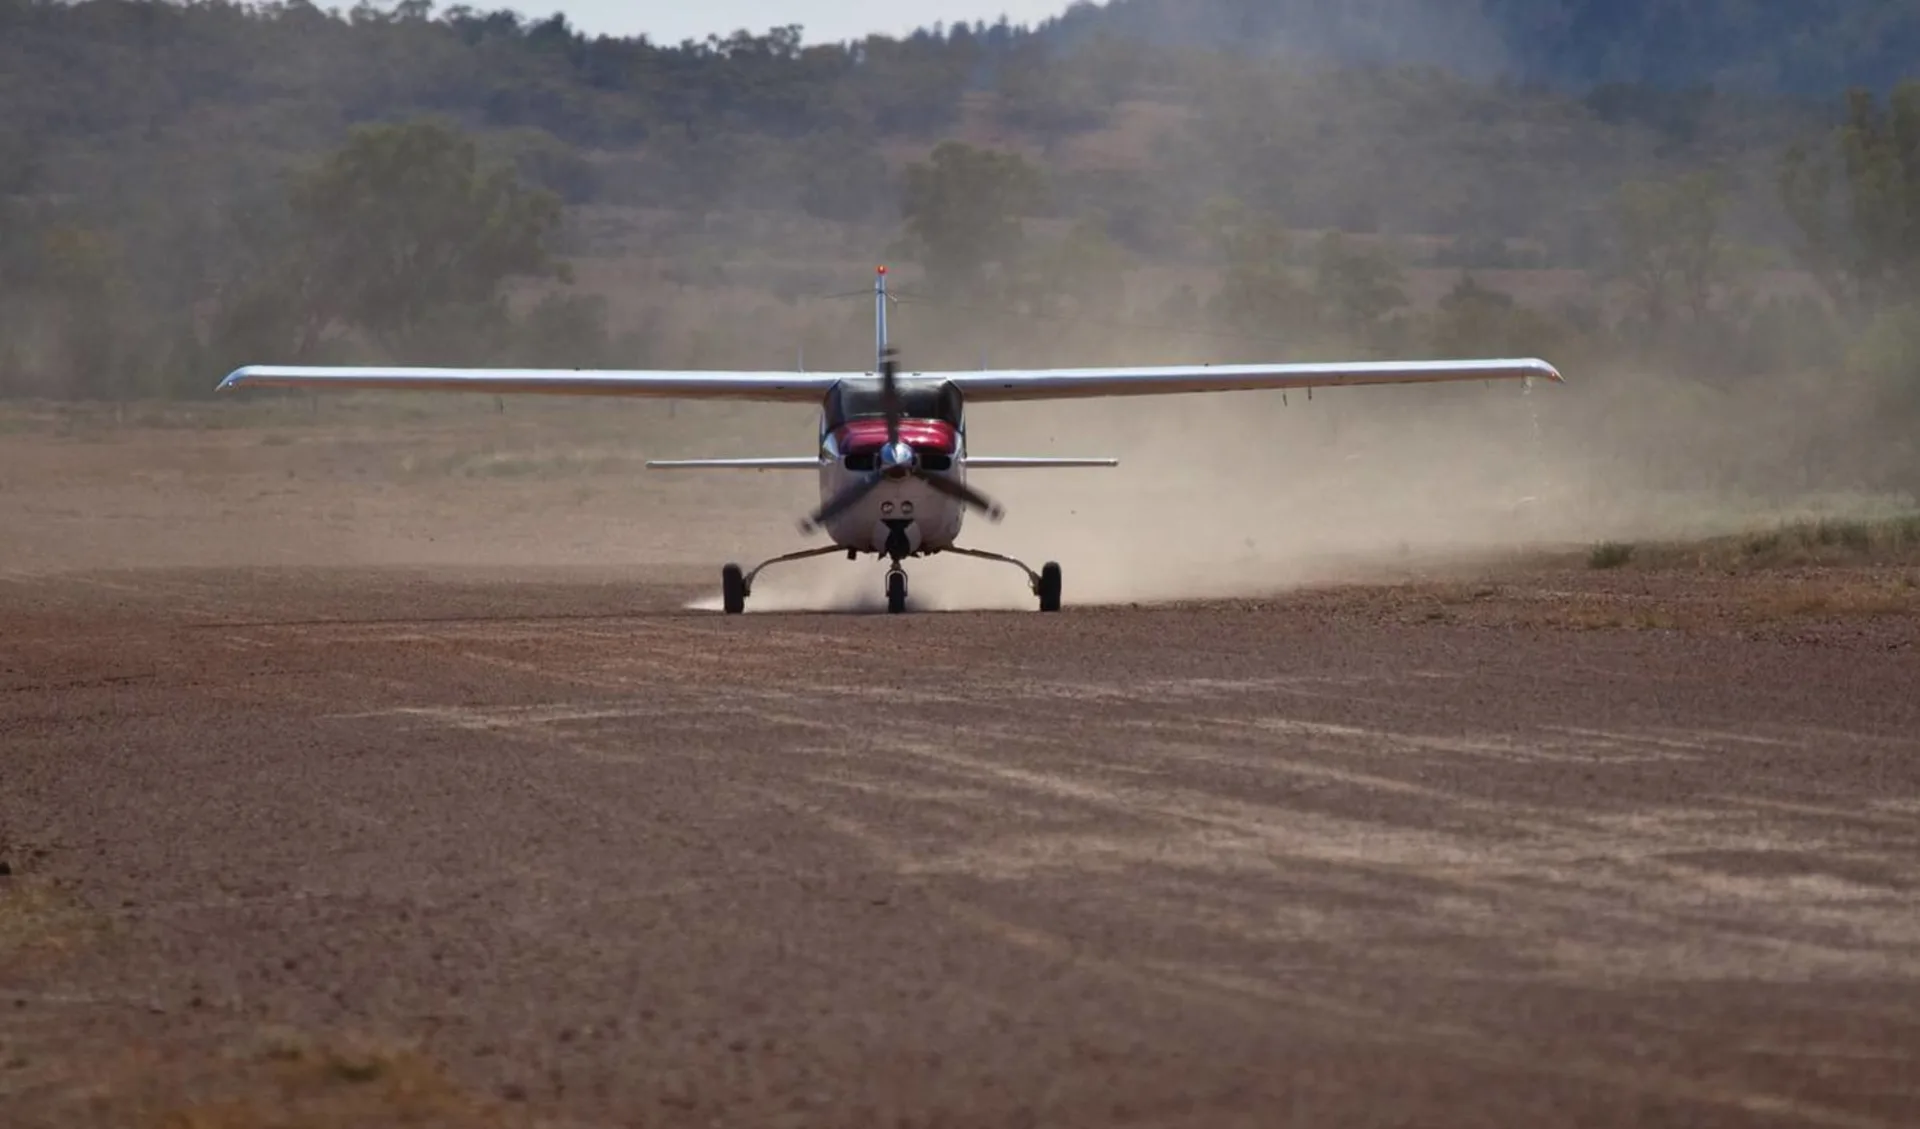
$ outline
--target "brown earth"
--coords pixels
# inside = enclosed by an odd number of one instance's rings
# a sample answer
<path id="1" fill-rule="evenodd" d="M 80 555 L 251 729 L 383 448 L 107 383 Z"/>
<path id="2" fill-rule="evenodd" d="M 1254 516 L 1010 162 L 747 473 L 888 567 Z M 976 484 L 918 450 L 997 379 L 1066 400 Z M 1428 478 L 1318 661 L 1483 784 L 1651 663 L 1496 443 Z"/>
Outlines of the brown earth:
<path id="1" fill-rule="evenodd" d="M 905 616 L 796 612 L 724 618 L 698 609 L 729 533 L 689 533 L 722 486 L 698 486 L 584 551 L 609 485 L 549 470 L 412 480 L 387 465 L 394 439 L 315 438 L 153 433 L 12 439 L 0 458 L 0 886 L 0 1122 L 11 1125 L 1911 1125 L 1920 1119 L 1920 597 L 1912 569 L 1817 569 L 1749 575 L 1527 568 L 1207 602 Z M 778 486 L 747 512 L 760 523 L 789 520 L 803 489 Z M 455 524 L 447 508 L 486 505 L 498 514 Z"/>

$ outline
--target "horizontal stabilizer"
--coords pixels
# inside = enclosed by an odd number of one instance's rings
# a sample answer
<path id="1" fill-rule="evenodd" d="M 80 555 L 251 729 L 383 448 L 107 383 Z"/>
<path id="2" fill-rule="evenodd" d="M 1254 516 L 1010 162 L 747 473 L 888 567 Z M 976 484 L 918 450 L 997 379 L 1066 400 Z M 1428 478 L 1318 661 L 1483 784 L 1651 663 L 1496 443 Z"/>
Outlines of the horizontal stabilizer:
<path id="1" fill-rule="evenodd" d="M 645 464 L 648 469 L 731 469 L 754 470 L 816 470 L 822 465 L 819 457 L 773 457 L 769 458 L 729 458 L 674 460 L 650 460 Z"/>
<path id="2" fill-rule="evenodd" d="M 1118 458 L 1069 458 L 969 456 L 965 462 L 968 469 L 1050 469 L 1092 467 L 1114 467 L 1119 465 Z"/>

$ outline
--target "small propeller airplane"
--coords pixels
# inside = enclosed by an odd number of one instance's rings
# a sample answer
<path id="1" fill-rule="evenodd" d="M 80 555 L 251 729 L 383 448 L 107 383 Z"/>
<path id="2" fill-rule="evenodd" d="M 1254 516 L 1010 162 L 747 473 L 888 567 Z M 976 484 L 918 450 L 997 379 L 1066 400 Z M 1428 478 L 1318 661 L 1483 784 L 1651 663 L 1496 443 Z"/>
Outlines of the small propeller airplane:
<path id="1" fill-rule="evenodd" d="M 1012 565 L 1023 571 L 1043 613 L 1060 610 L 1063 574 L 1055 561 L 1036 571 L 1023 561 L 957 544 L 967 509 L 1000 521 L 1004 510 L 967 481 L 969 470 L 1117 467 L 1118 459 L 986 456 L 969 454 L 964 410 L 967 403 L 1512 379 L 1564 382 L 1556 368 L 1537 358 L 960 371 L 900 373 L 888 333 L 887 267 L 875 272 L 876 370 L 868 372 L 702 371 L 390 367 L 244 366 L 223 379 L 217 389 L 278 388 L 578 395 L 797 402 L 819 404 L 818 447 L 812 456 L 648 461 L 649 469 L 811 470 L 818 475 L 821 505 L 799 524 L 804 536 L 825 530 L 831 544 L 777 556 L 746 571 L 731 562 L 722 569 L 723 611 L 742 613 L 759 573 L 773 565 L 844 552 L 851 561 L 867 553 L 888 561 L 885 588 L 888 610 L 898 614 L 907 608 L 906 560 L 947 552 Z"/>

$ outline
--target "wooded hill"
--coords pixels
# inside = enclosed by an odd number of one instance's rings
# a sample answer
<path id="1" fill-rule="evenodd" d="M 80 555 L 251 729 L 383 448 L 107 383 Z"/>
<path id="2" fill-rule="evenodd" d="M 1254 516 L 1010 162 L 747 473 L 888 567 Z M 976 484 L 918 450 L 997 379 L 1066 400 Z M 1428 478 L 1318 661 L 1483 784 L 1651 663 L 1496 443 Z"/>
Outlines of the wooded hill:
<path id="1" fill-rule="evenodd" d="M 1920 50 L 1920 7 L 1897 0 L 1416 0 L 1355 0 L 1333 5 L 1313 0 L 1115 0 L 1107 5 L 1080 4 L 1047 29 L 1068 42 L 1106 35 L 1301 60 L 1437 66 L 1462 75 L 1538 83 L 1574 91 L 1617 83 L 1680 90 L 1711 86 L 1727 91 L 1828 96 L 1855 85 L 1885 90 L 1907 76 Z"/>
<path id="2" fill-rule="evenodd" d="M 675 46 L 583 35 L 559 17 L 541 21 L 405 0 L 390 10 L 361 5 L 343 20 L 307 4 L 158 3 L 151 0 L 0 0 L 0 156 L 36 165 L 41 187 L 123 209 L 128 187 L 203 197 L 266 190 L 286 160 L 332 147 L 350 124 L 439 113 L 479 132 L 565 201 L 706 210 L 730 206 L 797 209 L 827 220 L 896 221 L 898 154 L 920 154 L 955 133 L 1045 153 L 1056 183 L 1045 208 L 1064 217 L 1099 212 L 1143 252 L 1209 199 L 1227 195 L 1277 214 L 1292 226 L 1548 239 L 1557 261 L 1585 258 L 1592 236 L 1579 217 L 1625 177 L 1665 168 L 1734 164 L 1771 151 L 1830 110 L 1852 61 L 1837 59 L 1830 97 L 1797 103 L 1697 88 L 1708 67 L 1677 89 L 1535 87 L 1473 80 L 1468 38 L 1508 61 L 1543 59 L 1548 74 L 1638 78 L 1620 70 L 1663 25 L 1658 11 L 1777 11 L 1785 4 L 1622 4 L 1608 25 L 1599 5 L 1560 0 L 1565 17 L 1525 26 L 1569 28 L 1556 53 L 1540 54 L 1519 27 L 1515 0 L 1477 0 L 1500 17 L 1436 19 L 1473 4 L 1386 0 L 1343 6 L 1239 0 L 1123 1 L 1108 9 L 1081 9 L 1037 30 L 971 24 L 849 44 L 804 46 L 796 28 Z M 1729 51 L 1758 39 L 1797 58 L 1805 11 L 1835 6 L 1806 2 L 1795 17 L 1700 32 Z M 1439 54 L 1447 69 L 1328 69 L 1345 57 L 1383 54 L 1361 48 L 1367 31 Z M 1195 34 L 1236 29 L 1234 54 L 1176 43 L 1153 32 Z M 1886 5 L 1849 4 L 1849 21 L 1899 30 Z M 1245 46 L 1283 42 L 1316 63 L 1281 65 Z M 1899 51 L 1898 38 L 1873 41 L 1874 52 Z"/>
<path id="3" fill-rule="evenodd" d="M 845 287 L 878 256 L 899 259 L 914 296 L 946 305 L 915 315 L 921 361 L 976 363 L 982 339 L 1035 363 L 1401 352 L 1530 352 L 1589 369 L 1615 360 L 1725 381 L 1772 372 L 1849 372 L 1920 405 L 1913 286 L 1920 276 L 1917 95 L 1842 97 L 1839 84 L 1888 82 L 1919 4 L 1481 2 L 1469 22 L 1461 4 L 1383 0 L 1338 6 L 1222 0 L 1121 0 L 1031 29 L 971 24 L 813 47 L 793 27 L 678 45 L 584 35 L 565 23 L 414 1 L 334 15 L 304 3 L 0 0 L 0 391 L 100 397 L 204 392 L 233 362 L 355 356 L 467 362 L 780 366 L 803 344 L 814 363 L 859 364 L 859 311 L 799 300 Z M 1878 399 L 1860 411 L 1897 420 Z"/>

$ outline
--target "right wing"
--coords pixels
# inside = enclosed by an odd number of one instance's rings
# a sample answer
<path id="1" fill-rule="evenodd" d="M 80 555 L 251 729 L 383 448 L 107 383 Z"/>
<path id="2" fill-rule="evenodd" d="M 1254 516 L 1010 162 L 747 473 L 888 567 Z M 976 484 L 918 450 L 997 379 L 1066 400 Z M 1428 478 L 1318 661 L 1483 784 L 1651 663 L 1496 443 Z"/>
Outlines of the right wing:
<path id="1" fill-rule="evenodd" d="M 1036 457 L 998 456 L 969 456 L 964 460 L 967 469 L 1047 469 L 1097 467 L 1115 467 L 1119 465 L 1118 458 Z"/>
<path id="2" fill-rule="evenodd" d="M 1279 391 L 1331 387 L 1515 379 L 1563 382 L 1561 374 L 1549 363 L 1536 358 L 1498 359 L 1331 362 L 1144 367 L 932 372 L 911 375 L 950 380 L 970 402 L 1006 401 L 1261 390 Z"/>
<path id="3" fill-rule="evenodd" d="M 235 370 L 218 385 L 218 391 L 239 388 L 277 388 L 456 392 L 502 394 L 554 394 L 805 402 L 818 403 L 839 379 L 864 374 L 813 372 L 692 371 L 310 366 L 253 365 Z"/>

